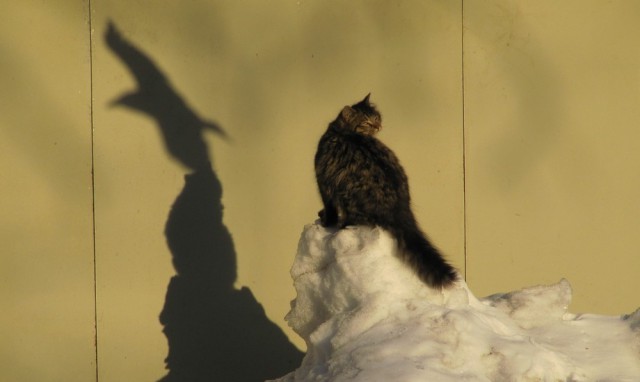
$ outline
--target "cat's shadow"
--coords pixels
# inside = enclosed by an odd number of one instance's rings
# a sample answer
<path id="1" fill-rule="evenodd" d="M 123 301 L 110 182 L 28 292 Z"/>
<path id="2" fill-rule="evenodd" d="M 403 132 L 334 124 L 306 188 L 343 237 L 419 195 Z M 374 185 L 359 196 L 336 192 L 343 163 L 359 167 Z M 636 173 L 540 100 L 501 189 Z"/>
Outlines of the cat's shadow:
<path id="1" fill-rule="evenodd" d="M 232 238 L 223 221 L 222 186 L 210 162 L 208 148 L 202 136 L 202 128 L 209 127 L 221 134 L 220 127 L 197 116 L 181 97 L 175 92 L 167 79 L 148 56 L 128 41 L 110 24 L 105 37 L 107 45 L 124 63 L 136 79 L 139 89 L 120 98 L 116 103 L 143 113 L 154 119 L 161 131 L 168 154 L 194 171 L 185 176 L 185 185 L 172 206 L 166 226 L 165 233 L 177 274 L 170 280 L 166 294 L 165 304 L 160 316 L 169 345 L 169 353 L 166 362 L 168 372 L 161 381 L 190 382 L 205 381 L 252 382 L 279 377 L 296 368 L 304 356 L 288 339 L 279 327 L 269 320 L 249 288 L 235 289 L 234 284 L 237 275 L 235 250 Z"/>

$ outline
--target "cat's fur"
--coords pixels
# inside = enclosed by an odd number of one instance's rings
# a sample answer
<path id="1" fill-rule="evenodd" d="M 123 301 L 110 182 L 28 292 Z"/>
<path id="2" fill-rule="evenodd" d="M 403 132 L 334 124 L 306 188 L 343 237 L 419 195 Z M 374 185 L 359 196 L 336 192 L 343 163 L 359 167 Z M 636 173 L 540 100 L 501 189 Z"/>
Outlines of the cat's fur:
<path id="1" fill-rule="evenodd" d="M 369 94 L 364 100 L 351 106 L 345 106 L 320 139 L 315 158 L 316 177 L 324 208 L 319 214 L 322 225 L 342 228 L 351 225 L 379 226 L 391 232 L 398 241 L 404 261 L 412 267 L 420 278 L 431 287 L 438 288 L 450 286 L 458 277 L 455 269 L 445 261 L 436 248 L 433 247 L 419 227 L 411 210 L 409 189 L 407 177 L 395 154 L 374 136 L 381 128 L 381 115 L 369 101 Z"/>

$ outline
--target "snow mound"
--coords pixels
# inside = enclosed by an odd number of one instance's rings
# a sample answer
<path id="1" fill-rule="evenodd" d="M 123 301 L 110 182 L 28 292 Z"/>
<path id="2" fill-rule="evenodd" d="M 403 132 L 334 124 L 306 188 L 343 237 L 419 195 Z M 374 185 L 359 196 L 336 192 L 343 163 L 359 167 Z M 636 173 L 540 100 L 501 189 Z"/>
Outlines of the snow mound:
<path id="1" fill-rule="evenodd" d="M 448 290 L 439 291 L 428 288 L 398 259 L 396 241 L 385 231 L 378 228 L 352 227 L 337 231 L 313 224 L 305 227 L 291 271 L 297 295 L 286 318 L 289 324 L 306 342 L 308 351 L 300 367 L 278 381 L 614 381 L 640 381 L 640 311 L 620 317 L 568 313 L 567 308 L 571 300 L 571 287 L 565 279 L 554 285 L 534 287 L 477 300 L 462 280 Z"/>

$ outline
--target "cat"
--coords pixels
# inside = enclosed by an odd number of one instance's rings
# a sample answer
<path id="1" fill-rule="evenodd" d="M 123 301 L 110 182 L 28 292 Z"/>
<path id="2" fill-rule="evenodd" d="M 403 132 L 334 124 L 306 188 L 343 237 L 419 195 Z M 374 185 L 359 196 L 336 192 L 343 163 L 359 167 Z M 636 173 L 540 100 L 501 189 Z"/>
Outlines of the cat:
<path id="1" fill-rule="evenodd" d="M 420 229 L 411 208 L 408 179 L 394 152 L 374 136 L 381 128 L 381 115 L 376 108 L 369 100 L 370 93 L 363 100 L 351 106 L 345 106 L 320 139 L 315 157 L 315 166 L 316 178 L 324 209 L 319 212 L 321 224 L 326 227 L 336 227 L 340 229 L 350 225 L 378 226 L 390 232 L 396 239 L 401 250 L 402 258 L 416 273 L 421 280 L 431 287 L 441 289 L 451 285 L 459 278 L 455 268 L 449 265 Z"/>

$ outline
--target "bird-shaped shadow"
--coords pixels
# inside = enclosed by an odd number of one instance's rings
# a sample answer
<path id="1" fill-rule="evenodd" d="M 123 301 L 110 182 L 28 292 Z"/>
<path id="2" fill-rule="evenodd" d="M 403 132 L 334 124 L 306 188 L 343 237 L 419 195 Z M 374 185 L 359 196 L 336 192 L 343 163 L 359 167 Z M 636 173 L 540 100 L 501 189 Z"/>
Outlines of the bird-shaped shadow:
<path id="1" fill-rule="evenodd" d="M 299 365 L 304 355 L 288 339 L 279 327 L 269 320 L 249 288 L 234 289 L 237 274 L 236 254 L 232 238 L 223 221 L 222 186 L 210 162 L 207 146 L 202 135 L 202 128 L 208 127 L 219 133 L 223 132 L 220 127 L 197 116 L 173 89 L 167 79 L 146 55 L 122 37 L 114 25 L 110 23 L 105 37 L 108 46 L 120 58 L 136 79 L 139 87 L 135 92 L 124 95 L 115 104 L 129 107 L 144 113 L 155 120 L 162 133 L 168 153 L 194 171 L 185 176 L 185 186 L 172 206 L 166 226 L 165 233 L 177 275 L 171 278 L 167 290 L 165 304 L 160 316 L 169 345 L 169 352 L 166 362 L 168 372 L 161 382 L 225 381 L 254 382 L 281 376 Z"/>
<path id="2" fill-rule="evenodd" d="M 147 56 L 126 40 L 122 36 L 113 24 L 109 23 L 106 35 L 106 42 L 109 47 L 123 62 L 128 68 L 139 86 L 132 92 L 126 93 L 111 103 L 115 106 L 124 106 L 145 114 L 153 118 L 159 126 L 166 149 L 175 159 L 191 169 L 196 169 L 209 164 L 209 154 L 202 133 L 205 128 L 210 129 L 223 137 L 227 137 L 222 128 L 215 123 L 199 117 L 173 88 L 166 77 Z"/>

